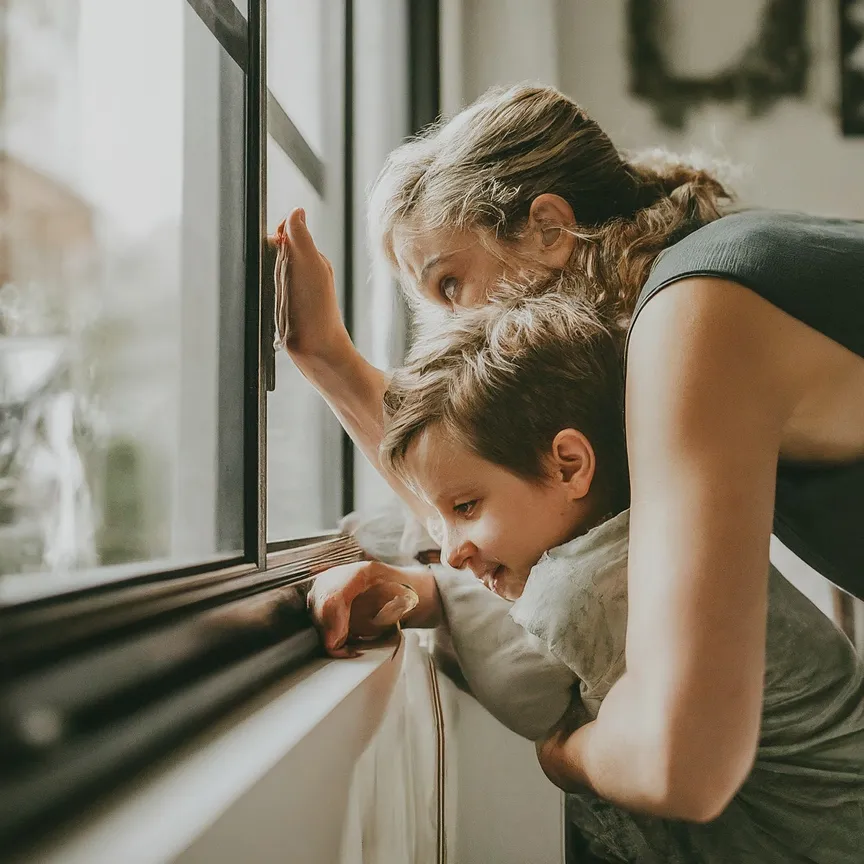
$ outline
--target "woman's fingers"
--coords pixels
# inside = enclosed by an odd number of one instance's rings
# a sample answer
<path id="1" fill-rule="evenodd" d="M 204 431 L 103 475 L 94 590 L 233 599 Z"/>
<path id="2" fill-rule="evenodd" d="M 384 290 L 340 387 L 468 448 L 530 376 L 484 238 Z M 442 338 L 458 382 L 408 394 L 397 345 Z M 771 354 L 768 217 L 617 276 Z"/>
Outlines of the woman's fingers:
<path id="1" fill-rule="evenodd" d="M 335 289 L 332 267 L 318 249 L 307 225 L 304 211 L 298 207 L 278 227 L 272 243 L 276 289 L 275 316 L 279 336 L 278 347 L 288 349 L 295 359 L 313 356 L 328 360 L 331 351 L 340 350 L 348 337 L 341 315 Z"/>
<path id="2" fill-rule="evenodd" d="M 289 216 L 287 220 L 288 231 L 288 235 L 292 244 L 295 248 L 298 255 L 315 255 L 319 254 L 311 234 L 308 229 L 306 222 L 305 211 L 301 208 L 296 208 Z"/>

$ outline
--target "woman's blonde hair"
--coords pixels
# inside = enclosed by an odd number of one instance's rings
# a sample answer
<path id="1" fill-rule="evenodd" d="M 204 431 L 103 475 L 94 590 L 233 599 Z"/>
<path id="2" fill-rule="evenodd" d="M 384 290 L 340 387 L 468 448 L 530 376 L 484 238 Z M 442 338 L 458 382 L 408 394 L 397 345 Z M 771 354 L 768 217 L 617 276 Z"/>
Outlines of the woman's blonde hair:
<path id="1" fill-rule="evenodd" d="M 399 226 L 422 231 L 449 229 L 478 231 L 482 237 L 504 243 L 517 239 L 526 226 L 532 201 L 542 193 L 554 193 L 566 200 L 574 212 L 576 245 L 568 268 L 581 277 L 581 289 L 617 319 L 628 319 L 654 260 L 664 248 L 718 217 L 730 196 L 712 171 L 699 168 L 660 150 L 628 158 L 617 150 L 605 133 L 576 103 L 552 87 L 520 85 L 507 89 L 495 88 L 451 119 L 432 126 L 391 153 L 373 189 L 369 206 L 370 237 L 380 240 L 387 258 L 395 266 L 394 230 Z"/>
<path id="2" fill-rule="evenodd" d="M 620 340 L 591 303 L 578 295 L 563 274 L 535 293 L 492 302 L 448 319 L 444 326 L 419 338 L 405 366 L 394 373 L 384 399 L 385 431 L 379 451 L 380 465 L 411 485 L 405 462 L 410 447 L 423 433 L 432 428 L 464 448 L 533 482 L 547 477 L 546 458 L 559 431 L 570 428 L 582 431 L 595 450 L 596 464 L 592 493 L 604 512 L 619 512 L 627 507 L 629 489 L 623 415 L 623 381 Z"/>

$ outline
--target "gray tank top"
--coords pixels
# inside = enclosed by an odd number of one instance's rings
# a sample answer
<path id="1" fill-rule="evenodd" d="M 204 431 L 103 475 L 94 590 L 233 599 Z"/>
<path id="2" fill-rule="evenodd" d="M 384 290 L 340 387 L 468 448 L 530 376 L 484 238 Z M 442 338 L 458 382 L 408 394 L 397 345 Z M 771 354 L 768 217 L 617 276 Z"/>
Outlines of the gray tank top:
<path id="1" fill-rule="evenodd" d="M 730 215 L 704 226 L 660 254 L 638 299 L 631 325 L 631 333 L 645 304 L 663 288 L 675 282 L 692 276 L 716 276 L 740 284 L 864 358 L 864 222 L 814 217 L 801 214 L 753 210 Z M 829 462 L 809 463 L 782 461 L 778 465 L 775 507 L 774 532 L 785 545 L 836 585 L 864 600 L 864 460 L 837 463 Z"/>

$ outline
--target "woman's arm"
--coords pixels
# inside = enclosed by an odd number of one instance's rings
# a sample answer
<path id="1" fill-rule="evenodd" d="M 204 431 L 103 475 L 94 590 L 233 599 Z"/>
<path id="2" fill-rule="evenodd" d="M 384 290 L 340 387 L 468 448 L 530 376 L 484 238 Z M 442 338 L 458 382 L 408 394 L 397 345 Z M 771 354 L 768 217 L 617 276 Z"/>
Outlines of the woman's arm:
<path id="1" fill-rule="evenodd" d="M 303 210 L 293 210 L 287 221 L 287 231 L 278 230 L 269 247 L 271 254 L 265 266 L 268 277 L 273 273 L 277 243 L 282 242 L 287 245 L 288 259 L 287 279 L 276 278 L 277 309 L 287 308 L 290 328 L 282 343 L 302 373 L 324 397 L 352 439 L 389 484 L 423 522 L 434 515 L 433 511 L 396 478 L 381 470 L 378 460 L 378 450 L 383 434 L 383 399 L 389 376 L 367 362 L 354 346 L 341 318 L 333 280 L 333 270 L 326 258 L 319 252 L 306 225 Z"/>
<path id="2" fill-rule="evenodd" d="M 758 741 L 763 689 L 769 543 L 773 518 L 775 478 L 782 429 L 796 401 L 792 320 L 741 285 L 701 278 L 667 287 L 645 307 L 632 334 L 628 364 L 627 417 L 632 496 L 628 589 L 627 672 L 611 691 L 595 720 L 566 738 L 552 738 L 537 749 L 545 770 L 558 785 L 583 784 L 620 806 L 668 817 L 704 821 L 717 817 L 740 787 L 752 765 Z"/>

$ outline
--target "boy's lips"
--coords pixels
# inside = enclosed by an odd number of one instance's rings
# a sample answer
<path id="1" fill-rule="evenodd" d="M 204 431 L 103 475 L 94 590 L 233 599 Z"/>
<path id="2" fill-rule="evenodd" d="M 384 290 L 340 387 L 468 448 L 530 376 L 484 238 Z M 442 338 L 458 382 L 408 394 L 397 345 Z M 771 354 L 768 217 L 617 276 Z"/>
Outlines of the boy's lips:
<path id="1" fill-rule="evenodd" d="M 474 575 L 490 590 L 497 594 L 497 583 L 498 579 L 505 567 L 501 564 L 489 564 L 479 571 L 474 571 Z"/>

